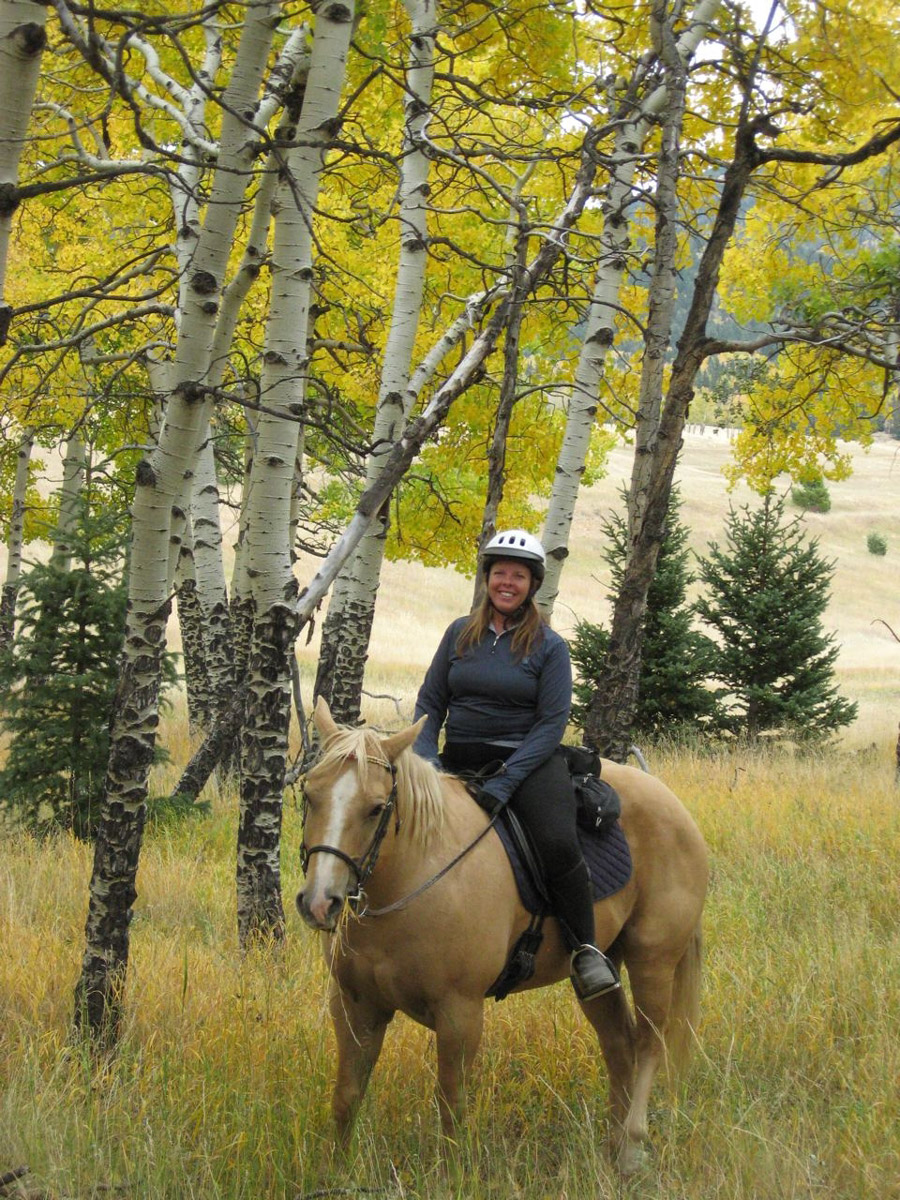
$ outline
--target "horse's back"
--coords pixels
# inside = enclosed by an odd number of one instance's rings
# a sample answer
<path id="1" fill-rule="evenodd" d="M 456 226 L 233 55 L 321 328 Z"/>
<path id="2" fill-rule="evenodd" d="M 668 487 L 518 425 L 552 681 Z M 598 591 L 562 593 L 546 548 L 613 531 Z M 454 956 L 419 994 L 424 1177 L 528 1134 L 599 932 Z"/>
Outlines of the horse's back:
<path id="1" fill-rule="evenodd" d="M 675 851 L 679 858 L 693 859 L 706 864 L 707 854 L 705 842 L 697 824 L 685 805 L 673 791 L 657 777 L 647 772 L 608 760 L 602 760 L 602 775 L 618 793 L 622 802 L 621 822 L 633 851 L 640 849 L 648 841 L 661 851 L 665 849 Z"/>
<path id="2" fill-rule="evenodd" d="M 670 788 L 655 776 L 632 767 L 604 760 L 601 774 L 617 791 L 621 800 L 621 822 L 632 855 L 634 884 L 638 894 L 631 920 L 632 933 L 638 934 L 642 916 L 657 937 L 677 943 L 690 936 L 699 924 L 705 899 L 709 874 L 708 851 L 699 827 L 686 807 Z"/>

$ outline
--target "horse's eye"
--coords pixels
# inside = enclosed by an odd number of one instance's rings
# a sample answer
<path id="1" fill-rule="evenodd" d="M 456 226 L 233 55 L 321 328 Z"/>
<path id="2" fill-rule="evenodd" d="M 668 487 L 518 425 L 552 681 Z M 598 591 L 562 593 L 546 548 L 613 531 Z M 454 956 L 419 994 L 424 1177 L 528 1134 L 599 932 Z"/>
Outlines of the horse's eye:
<path id="1" fill-rule="evenodd" d="M 378 803 L 372 807 L 368 815 L 369 819 L 378 819 L 384 811 L 385 807 L 385 803 Z"/>

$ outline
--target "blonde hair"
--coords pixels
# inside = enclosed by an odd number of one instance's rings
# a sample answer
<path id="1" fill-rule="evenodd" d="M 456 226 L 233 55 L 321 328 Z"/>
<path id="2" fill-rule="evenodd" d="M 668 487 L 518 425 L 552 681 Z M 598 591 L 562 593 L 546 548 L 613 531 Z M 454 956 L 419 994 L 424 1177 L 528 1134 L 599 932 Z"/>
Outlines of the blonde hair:
<path id="1" fill-rule="evenodd" d="M 541 642 L 547 622 L 535 604 L 532 596 L 525 604 L 525 611 L 521 620 L 514 628 L 512 638 L 512 652 L 518 661 L 531 654 Z M 456 643 L 456 651 L 461 656 L 478 644 L 490 627 L 492 606 L 486 591 L 479 604 L 464 627 Z"/>

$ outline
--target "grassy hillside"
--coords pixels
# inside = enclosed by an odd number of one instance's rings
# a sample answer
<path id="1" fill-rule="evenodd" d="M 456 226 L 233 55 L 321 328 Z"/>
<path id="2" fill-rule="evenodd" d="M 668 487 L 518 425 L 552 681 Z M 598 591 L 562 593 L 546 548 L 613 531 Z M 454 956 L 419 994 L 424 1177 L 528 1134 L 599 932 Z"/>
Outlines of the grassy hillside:
<path id="1" fill-rule="evenodd" d="M 836 568 L 826 626 L 836 633 L 841 650 L 837 668 L 843 693 L 860 703 L 859 721 L 843 735 L 846 744 L 859 747 L 893 740 L 900 717 L 900 646 L 875 619 L 886 620 L 900 635 L 900 444 L 881 434 L 867 451 L 854 444 L 845 447 L 854 465 L 850 480 L 829 486 L 833 505 L 828 515 L 807 514 L 804 521 Z M 387 723 L 397 718 L 397 703 L 404 715 L 411 717 L 415 692 L 445 626 L 471 604 L 472 583 L 451 569 L 428 569 L 413 563 L 385 563 L 374 624 L 366 691 L 391 697 L 387 701 L 365 700 L 364 715 L 374 722 Z M 608 572 L 602 560 L 602 521 L 612 507 L 620 505 L 619 490 L 631 472 L 632 453 L 623 445 L 611 454 L 606 477 L 581 496 L 553 623 L 565 636 L 579 618 L 601 622 L 608 618 Z M 686 434 L 677 474 L 683 500 L 682 518 L 692 532 L 691 547 L 702 554 L 711 539 L 721 539 L 727 505 L 759 502 L 743 485 L 729 494 L 722 470 L 731 455 L 727 432 L 694 425 Z M 307 693 L 311 693 L 319 642 L 318 628 L 297 648 Z M 888 553 L 880 558 L 867 552 L 866 536 L 879 531 L 888 541 Z M 227 557 L 236 535 L 232 514 L 223 509 Z M 301 582 L 315 572 L 318 562 L 309 558 L 297 564 Z M 0 578 L 5 574 L 5 547 L 0 546 Z M 172 620 L 172 641 L 178 643 L 177 624 Z M 788 514 L 800 512 L 788 502 Z"/>
<path id="2" fill-rule="evenodd" d="M 900 633 L 900 443 L 881 437 L 868 451 L 849 446 L 855 468 L 850 480 L 829 486 L 833 505 L 829 514 L 807 513 L 804 518 L 811 534 L 819 538 L 823 555 L 835 562 L 832 599 L 824 624 L 836 633 L 840 648 L 838 671 L 842 692 L 860 703 L 859 721 L 845 733 L 845 742 L 856 747 L 894 739 L 900 714 L 900 646 L 875 619 L 885 620 Z M 472 584 L 452 570 L 427 569 L 414 564 L 388 563 L 385 567 L 373 632 L 366 690 L 398 697 L 404 712 L 411 716 L 414 693 L 447 622 L 470 606 Z M 619 489 L 631 471 L 631 452 L 625 446 L 612 453 L 606 478 L 582 495 L 553 623 L 564 635 L 572 630 L 577 618 L 603 622 L 608 616 L 608 572 L 602 560 L 602 522 L 611 507 L 619 504 Z M 726 433 L 710 431 L 687 433 L 677 476 L 683 500 L 682 519 L 692 532 L 691 547 L 702 554 L 711 539 L 723 540 L 723 515 L 732 501 L 736 506 L 759 501 L 743 486 L 729 494 L 722 470 L 731 453 Z M 887 538 L 889 552 L 881 558 L 868 553 L 865 537 L 874 530 Z M 299 651 L 308 683 L 314 673 L 318 636 Z M 393 704 L 369 702 L 363 711 L 373 720 L 388 720 L 395 712 Z M 800 512 L 788 501 L 789 516 Z"/>

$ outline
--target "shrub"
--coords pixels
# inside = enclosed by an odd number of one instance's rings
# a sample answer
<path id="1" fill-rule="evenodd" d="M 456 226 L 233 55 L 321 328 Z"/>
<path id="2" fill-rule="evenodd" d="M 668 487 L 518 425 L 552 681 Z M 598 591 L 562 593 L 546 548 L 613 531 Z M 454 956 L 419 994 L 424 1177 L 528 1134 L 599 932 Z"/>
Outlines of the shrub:
<path id="1" fill-rule="evenodd" d="M 823 479 L 820 478 L 800 483 L 794 486 L 791 491 L 791 497 L 795 505 L 806 510 L 822 513 L 830 512 L 831 504 L 830 494 Z"/>
<path id="2" fill-rule="evenodd" d="M 867 547 L 869 552 L 874 555 L 883 556 L 887 554 L 887 543 L 885 538 L 880 534 L 876 532 L 870 532 L 867 537 Z"/>

